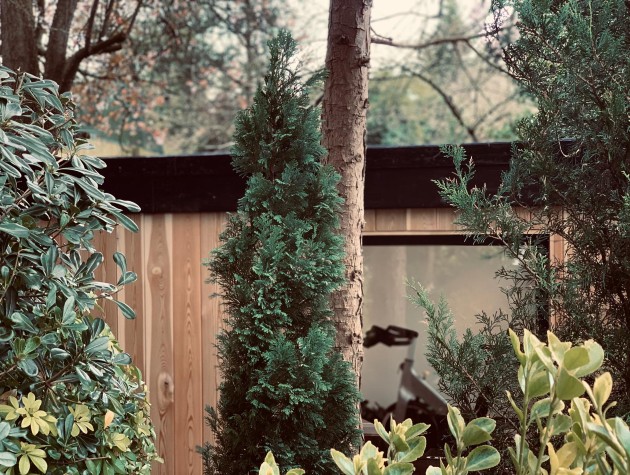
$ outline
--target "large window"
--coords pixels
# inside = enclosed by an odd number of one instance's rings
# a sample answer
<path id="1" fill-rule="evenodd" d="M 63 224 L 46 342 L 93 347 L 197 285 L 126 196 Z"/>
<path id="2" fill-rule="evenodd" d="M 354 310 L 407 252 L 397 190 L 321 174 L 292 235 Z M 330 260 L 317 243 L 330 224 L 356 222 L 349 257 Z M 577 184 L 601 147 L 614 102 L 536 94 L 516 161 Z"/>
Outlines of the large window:
<path id="1" fill-rule="evenodd" d="M 433 299 L 438 300 L 443 294 L 455 316 L 457 329 L 460 335 L 469 327 L 474 327 L 476 322 L 475 315 L 483 311 L 490 313 L 507 306 L 507 299 L 500 289 L 502 282 L 495 278 L 495 272 L 503 266 L 510 267 L 516 265 L 499 246 L 472 245 L 461 236 L 413 237 L 364 237 L 364 296 L 364 331 L 375 325 L 382 326 L 395 325 L 416 330 L 419 334 L 415 358 L 415 369 L 419 376 L 424 376 L 429 383 L 436 386 L 438 378 L 424 356 L 426 344 L 426 323 L 424 313 L 408 300 L 409 289 L 405 283 L 409 280 L 417 281 L 431 292 Z M 362 377 L 362 392 L 365 398 L 386 407 L 396 401 L 398 384 L 400 379 L 398 368 L 407 354 L 407 347 L 387 347 L 383 345 L 377 345 L 366 349 Z"/>

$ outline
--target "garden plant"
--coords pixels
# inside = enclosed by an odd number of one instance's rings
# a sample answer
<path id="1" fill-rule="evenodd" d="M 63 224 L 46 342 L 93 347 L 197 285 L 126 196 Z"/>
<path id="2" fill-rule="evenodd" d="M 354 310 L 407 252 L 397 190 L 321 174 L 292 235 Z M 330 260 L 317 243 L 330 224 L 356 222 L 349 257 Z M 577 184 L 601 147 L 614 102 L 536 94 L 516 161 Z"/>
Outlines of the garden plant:
<path id="1" fill-rule="evenodd" d="M 331 473 L 335 467 L 328 450 L 334 446 L 346 451 L 359 446 L 360 437 L 358 409 L 359 395 L 351 368 L 334 348 L 334 327 L 331 320 L 330 295 L 343 281 L 342 237 L 338 235 L 338 214 L 340 202 L 336 187 L 339 177 L 331 167 L 320 164 L 325 151 L 320 144 L 319 110 L 309 106 L 307 91 L 321 76 L 317 76 L 304 84 L 300 82 L 295 62 L 296 44 L 289 34 L 285 30 L 269 43 L 270 57 L 269 68 L 251 106 L 237 116 L 232 154 L 235 171 L 248 178 L 246 192 L 239 202 L 237 212 L 230 215 L 221 246 L 213 252 L 208 265 L 214 280 L 220 284 L 227 317 L 224 331 L 218 336 L 218 350 L 223 381 L 219 387 L 220 399 L 217 408 L 209 408 L 207 420 L 216 437 L 215 445 L 207 444 L 203 450 L 205 474 L 245 474 L 257 469 L 265 453 L 272 451 L 282 467 L 289 468 L 299 466 L 313 473 Z"/>
<path id="2" fill-rule="evenodd" d="M 435 305 L 420 286 L 414 298 L 430 317 L 428 357 L 441 379 L 441 389 L 466 417 L 508 415 L 504 392 L 519 387 L 511 369 L 516 365 L 505 330 L 509 326 L 521 336 L 526 328 L 542 339 L 548 326 L 562 339 L 577 343 L 593 338 L 605 349 L 604 369 L 613 375 L 612 397 L 619 402 L 610 414 L 626 416 L 630 413 L 630 198 L 630 21 L 630 4 L 623 0 L 496 0 L 495 5 L 498 21 L 507 7 L 517 13 L 518 38 L 507 45 L 503 52 L 510 74 L 520 83 L 523 94 L 537 101 L 538 113 L 521 121 L 517 127 L 519 142 L 514 145 L 510 167 L 495 195 L 482 187 L 471 188 L 475 157 L 467 158 L 463 149 L 449 146 L 443 150 L 455 161 L 455 178 L 437 183 L 443 198 L 458 210 L 458 222 L 475 241 L 501 245 L 518 266 L 497 271 L 509 301 L 509 310 L 479 315 L 478 331 L 468 331 L 459 339 L 452 326 L 453 318 L 445 302 Z M 510 433 L 519 425 L 516 417 L 498 417 L 495 444 L 503 450 L 511 443 Z M 562 237 L 564 248 L 551 259 L 548 242 Z"/>
<path id="3" fill-rule="evenodd" d="M 547 345 L 525 329 L 522 344 L 515 332 L 509 329 L 509 337 L 512 350 L 518 362 L 519 395 L 504 394 L 516 416 L 518 424 L 508 451 L 510 472 L 517 475 L 626 475 L 630 469 L 630 427 L 621 417 L 610 417 L 609 413 L 616 403 L 609 400 L 614 384 L 610 373 L 600 371 L 604 356 L 603 348 L 591 339 L 577 346 L 561 341 L 551 332 L 547 333 Z M 331 455 L 342 475 L 409 475 L 415 471 L 412 463 L 423 455 L 426 444 L 423 434 L 429 427 L 425 424 L 415 424 L 409 419 L 399 424 L 392 420 L 389 433 L 377 419 L 374 423 L 377 432 L 388 445 L 387 455 L 368 442 L 352 460 L 333 448 Z M 487 417 L 476 418 L 467 423 L 457 408 L 449 406 L 447 419 L 450 432 L 455 440 L 455 449 L 445 444 L 439 467 L 431 466 L 426 470 L 426 475 L 462 475 L 487 470 L 495 470 L 500 461 L 500 454 L 490 441 L 496 425 L 495 419 Z M 260 468 L 259 475 L 280 475 L 279 468 L 270 452 Z M 286 475 L 302 475 L 305 471 L 293 469 Z M 591 386 L 581 378 L 594 379 Z"/>
<path id="4" fill-rule="evenodd" d="M 56 475 L 150 473 L 151 461 L 158 460 L 145 390 L 139 371 L 121 349 L 106 323 L 94 315 L 105 300 L 114 300 L 127 318 L 134 317 L 132 309 L 116 299 L 116 294 L 137 276 L 126 269 L 125 257 L 118 253 L 112 256 L 121 272 L 117 283 L 96 282 L 93 274 L 105 257 L 93 248 L 94 232 L 112 232 L 118 221 L 128 229 L 137 230 L 134 222 L 123 214 L 123 210 L 139 211 L 134 204 L 116 199 L 99 188 L 104 178 L 98 173 L 104 162 L 87 154 L 88 146 L 74 117 L 74 104 L 69 94 L 60 95 L 54 82 L 0 67 L 0 473 L 8 475 L 42 473 Z"/>

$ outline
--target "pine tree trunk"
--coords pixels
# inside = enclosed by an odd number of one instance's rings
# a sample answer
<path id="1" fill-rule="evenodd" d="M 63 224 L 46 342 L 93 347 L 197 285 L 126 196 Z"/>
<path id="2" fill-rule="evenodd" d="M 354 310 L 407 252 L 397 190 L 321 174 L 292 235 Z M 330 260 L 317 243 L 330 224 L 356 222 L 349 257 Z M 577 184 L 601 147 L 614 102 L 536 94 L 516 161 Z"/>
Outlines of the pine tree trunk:
<path id="1" fill-rule="evenodd" d="M 14 70 L 19 70 L 39 76 L 38 57 L 35 33 L 35 24 L 32 0 L 0 0 L 0 12 L 1 36 L 0 53 L 3 65 Z"/>
<path id="2" fill-rule="evenodd" d="M 323 102 L 323 142 L 329 153 L 327 160 L 342 176 L 339 186 L 340 195 L 345 199 L 341 219 L 341 231 L 345 238 L 345 262 L 347 283 L 332 296 L 337 331 L 336 347 L 351 364 L 359 382 L 363 357 L 362 336 L 363 266 L 361 238 L 364 221 L 365 141 L 366 133 L 366 117 L 368 105 L 368 69 L 370 53 L 370 22 L 371 0 L 331 0 L 330 5 L 328 44 L 326 63 L 328 73 Z"/>

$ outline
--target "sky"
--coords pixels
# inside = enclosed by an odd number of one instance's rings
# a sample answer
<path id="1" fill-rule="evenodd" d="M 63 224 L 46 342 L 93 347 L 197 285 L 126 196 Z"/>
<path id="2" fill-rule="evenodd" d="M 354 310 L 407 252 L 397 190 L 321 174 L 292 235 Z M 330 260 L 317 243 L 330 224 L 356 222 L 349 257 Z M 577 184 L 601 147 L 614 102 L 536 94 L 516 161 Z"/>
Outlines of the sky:
<path id="1" fill-rule="evenodd" d="M 371 19 L 371 25 L 374 33 L 392 39 L 396 42 L 406 44 L 420 42 L 423 32 L 430 31 L 431 25 L 431 17 L 437 15 L 440 0 L 373 0 Z M 289 0 L 298 14 L 298 18 L 293 33 L 298 38 L 302 36 L 300 46 L 306 58 L 305 63 L 322 64 L 325 56 L 328 19 L 328 12 L 330 0 Z M 373 43 L 371 53 L 372 68 L 379 68 L 391 61 L 393 56 L 400 60 L 411 54 L 409 50 L 399 49 Z M 487 11 L 489 1 L 485 0 L 457 0 L 462 18 L 480 17 L 482 11 Z"/>

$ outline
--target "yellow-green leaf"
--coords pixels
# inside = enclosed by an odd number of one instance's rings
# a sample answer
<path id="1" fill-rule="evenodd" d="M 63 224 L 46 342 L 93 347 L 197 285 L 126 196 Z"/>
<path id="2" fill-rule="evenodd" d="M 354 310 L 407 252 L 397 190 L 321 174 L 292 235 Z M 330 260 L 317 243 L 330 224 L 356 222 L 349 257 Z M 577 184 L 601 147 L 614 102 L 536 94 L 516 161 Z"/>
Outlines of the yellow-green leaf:
<path id="1" fill-rule="evenodd" d="M 612 390 L 613 384 L 611 373 L 607 372 L 597 377 L 593 385 L 593 390 L 594 402 L 599 408 L 603 408 L 605 404 L 610 396 Z"/>
<path id="2" fill-rule="evenodd" d="M 335 449 L 331 449 L 331 455 L 335 463 L 344 475 L 355 475 L 353 462 L 343 454 Z"/>
<path id="3" fill-rule="evenodd" d="M 560 367 L 558 374 L 558 378 L 556 382 L 556 396 L 563 400 L 570 400 L 580 396 L 584 393 L 585 389 L 580 380 L 568 372 L 564 367 Z"/>

